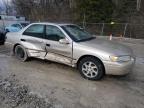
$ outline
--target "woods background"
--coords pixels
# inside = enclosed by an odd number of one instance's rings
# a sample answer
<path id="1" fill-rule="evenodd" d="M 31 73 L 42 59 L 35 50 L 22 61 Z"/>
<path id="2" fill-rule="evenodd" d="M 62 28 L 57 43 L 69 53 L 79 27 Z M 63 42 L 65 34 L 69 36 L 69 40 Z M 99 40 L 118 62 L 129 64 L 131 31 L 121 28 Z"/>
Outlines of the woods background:
<path id="1" fill-rule="evenodd" d="M 143 33 L 144 25 L 144 1 L 140 0 L 11 0 L 11 2 L 8 2 L 8 0 L 3 0 L 4 3 L 6 8 L 6 14 L 9 15 L 15 14 L 18 16 L 22 16 L 26 17 L 28 21 L 35 22 L 39 21 L 44 22 L 64 22 L 77 23 L 81 23 L 91 32 L 100 35 L 109 35 L 110 32 L 114 33 L 118 36 L 120 35 L 124 35 L 127 37 L 140 38 L 144 38 L 144 31 Z M 111 22 L 115 22 L 115 25 L 110 25 Z M 104 29 L 103 27 L 104 24 Z"/>

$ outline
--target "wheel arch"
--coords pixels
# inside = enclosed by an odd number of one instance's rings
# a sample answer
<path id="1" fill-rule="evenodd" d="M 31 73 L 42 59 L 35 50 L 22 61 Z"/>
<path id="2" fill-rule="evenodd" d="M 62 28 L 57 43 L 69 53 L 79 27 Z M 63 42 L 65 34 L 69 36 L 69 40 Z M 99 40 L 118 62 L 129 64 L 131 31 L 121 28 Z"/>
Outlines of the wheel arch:
<path id="1" fill-rule="evenodd" d="M 104 74 L 105 72 L 105 68 L 104 64 L 100 58 L 92 55 L 84 55 L 80 57 L 77 62 L 76 66 L 77 68 L 79 64 L 82 59 L 88 57 L 92 57 L 96 59 L 101 62 L 101 65 L 102 63 L 104 70 Z"/>
<path id="2" fill-rule="evenodd" d="M 13 46 L 12 52 L 13 50 L 13 54 L 15 54 L 15 50 L 16 46 L 20 45 L 21 44 L 17 43 Z"/>

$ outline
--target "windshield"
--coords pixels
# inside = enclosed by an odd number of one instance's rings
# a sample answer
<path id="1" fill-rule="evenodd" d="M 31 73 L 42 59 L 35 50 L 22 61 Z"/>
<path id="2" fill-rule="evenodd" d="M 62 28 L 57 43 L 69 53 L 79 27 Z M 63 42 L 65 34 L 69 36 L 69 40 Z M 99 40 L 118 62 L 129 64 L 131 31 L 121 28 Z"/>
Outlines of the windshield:
<path id="1" fill-rule="evenodd" d="M 87 32 L 83 30 L 79 27 L 75 25 L 65 25 L 61 26 L 72 39 L 77 42 L 91 40 L 89 39 L 94 39 L 94 37 Z"/>
<path id="2" fill-rule="evenodd" d="M 21 24 L 23 28 L 27 26 L 28 25 L 30 24 L 28 23 L 21 23 Z"/>

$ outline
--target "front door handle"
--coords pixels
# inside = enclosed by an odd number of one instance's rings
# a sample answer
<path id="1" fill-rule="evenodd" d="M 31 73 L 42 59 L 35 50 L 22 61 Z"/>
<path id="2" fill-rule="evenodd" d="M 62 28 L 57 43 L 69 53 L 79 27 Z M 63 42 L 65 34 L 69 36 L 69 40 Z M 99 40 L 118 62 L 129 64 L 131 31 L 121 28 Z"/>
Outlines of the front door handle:
<path id="1" fill-rule="evenodd" d="M 25 42 L 27 40 L 23 39 L 20 39 L 20 40 Z"/>
<path id="2" fill-rule="evenodd" d="M 46 46 L 50 47 L 50 44 L 46 44 Z"/>

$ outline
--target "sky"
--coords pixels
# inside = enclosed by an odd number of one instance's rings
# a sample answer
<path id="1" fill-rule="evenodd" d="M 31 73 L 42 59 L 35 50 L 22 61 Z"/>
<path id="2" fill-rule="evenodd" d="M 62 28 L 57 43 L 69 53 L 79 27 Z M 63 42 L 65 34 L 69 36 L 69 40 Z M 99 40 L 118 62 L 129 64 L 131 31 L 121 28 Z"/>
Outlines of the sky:
<path id="1" fill-rule="evenodd" d="M 0 7 L 3 9 L 5 9 L 5 5 L 4 5 L 3 1 L 7 1 L 10 2 L 12 0 L 0 0 Z"/>
<path id="2" fill-rule="evenodd" d="M 6 11 L 5 4 L 2 2 L 5 1 L 7 2 L 8 1 L 10 4 L 11 0 L 4 0 L 0 0 L 0 14 L 6 14 Z M 12 9 L 12 10 L 9 11 L 9 15 L 16 15 L 16 11 Z"/>
<path id="3" fill-rule="evenodd" d="M 2 0 L 0 0 L 0 7 L 3 8 L 4 8 L 4 6 Z"/>

